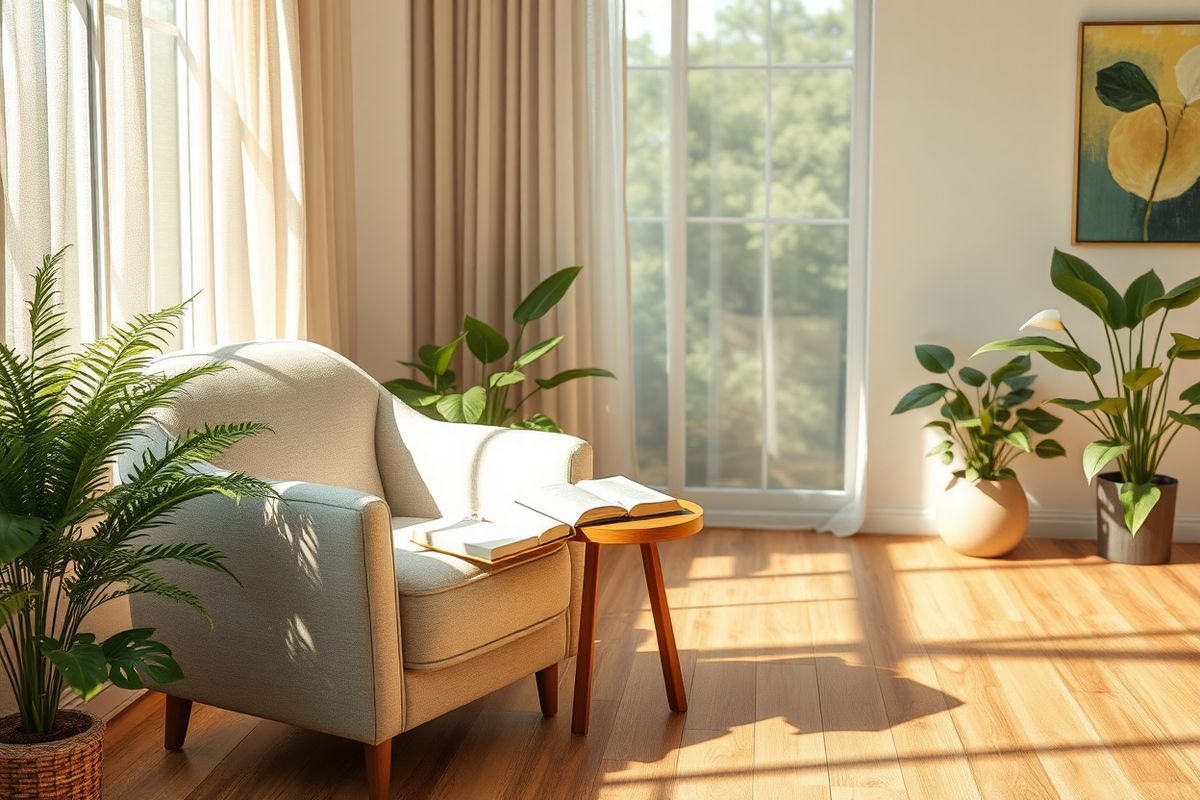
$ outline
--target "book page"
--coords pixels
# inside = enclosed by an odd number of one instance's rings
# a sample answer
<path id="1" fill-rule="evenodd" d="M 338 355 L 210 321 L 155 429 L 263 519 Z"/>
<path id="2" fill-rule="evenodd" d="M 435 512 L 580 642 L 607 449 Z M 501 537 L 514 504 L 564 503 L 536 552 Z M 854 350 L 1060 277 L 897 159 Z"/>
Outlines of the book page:
<path id="1" fill-rule="evenodd" d="M 410 538 L 414 543 L 450 554 L 463 555 L 487 561 L 494 561 L 536 546 L 541 542 L 535 531 L 527 531 L 522 534 L 497 523 L 475 519 L 451 520 L 443 518 L 413 525 L 410 529 Z"/>
<path id="2" fill-rule="evenodd" d="M 624 476 L 612 476 L 604 478 L 579 481 L 578 486 L 624 509 L 634 518 L 676 512 L 683 509 L 676 498 L 636 482 Z"/>
<path id="3" fill-rule="evenodd" d="M 486 518 L 516 535 L 536 535 L 539 542 L 543 544 L 572 535 L 572 526 L 516 502 L 510 502 L 488 512 Z"/>
<path id="4" fill-rule="evenodd" d="M 586 490 L 572 484 L 558 484 L 525 491 L 517 498 L 516 502 L 571 526 L 576 526 L 589 522 L 606 521 L 625 518 L 627 514 L 623 508 L 607 501 Z"/>

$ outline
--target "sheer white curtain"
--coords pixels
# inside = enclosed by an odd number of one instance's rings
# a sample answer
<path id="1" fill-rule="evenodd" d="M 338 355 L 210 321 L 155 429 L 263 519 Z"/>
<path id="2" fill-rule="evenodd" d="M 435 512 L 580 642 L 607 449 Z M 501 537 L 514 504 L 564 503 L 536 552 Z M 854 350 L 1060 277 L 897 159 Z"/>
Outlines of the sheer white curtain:
<path id="1" fill-rule="evenodd" d="M 3 74 L 0 78 L 0 177 L 5 189 L 5 333 L 7 341 L 22 345 L 21 313 L 29 290 L 27 278 L 44 253 L 75 243 L 68 266 L 67 300 L 85 339 L 104 326 L 198 293 L 186 323 L 182 344 L 305 335 L 305 241 L 296 0 L 213 0 L 209 2 L 114 0 L 105 3 L 55 2 L 2 3 Z M 89 58 L 94 58 L 94 88 L 89 92 Z"/>

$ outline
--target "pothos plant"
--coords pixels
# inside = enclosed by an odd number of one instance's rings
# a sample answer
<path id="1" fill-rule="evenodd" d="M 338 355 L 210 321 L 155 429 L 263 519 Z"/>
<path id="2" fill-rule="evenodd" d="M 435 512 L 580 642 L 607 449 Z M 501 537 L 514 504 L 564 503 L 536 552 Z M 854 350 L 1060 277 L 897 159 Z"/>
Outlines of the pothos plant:
<path id="1" fill-rule="evenodd" d="M 1028 374 L 1031 367 L 1029 355 L 1018 356 L 989 374 L 970 366 L 959 368 L 957 382 L 953 374 L 955 357 L 949 349 L 939 345 L 923 344 L 915 348 L 917 360 L 928 372 L 943 375 L 950 385 L 938 381 L 917 386 L 903 396 L 891 414 L 898 414 L 940 403 L 941 419 L 926 423 L 925 428 L 936 429 L 946 437 L 926 454 L 949 466 L 957 460 L 961 465 L 953 474 L 968 481 L 1016 479 L 1011 463 L 1019 456 L 1029 452 L 1045 459 L 1066 455 L 1063 446 L 1053 439 L 1035 440 L 1038 435 L 1049 434 L 1061 424 L 1061 419 L 1040 407 L 1024 407 L 1032 398 L 1035 375 Z"/>
<path id="2" fill-rule="evenodd" d="M 69 331 L 57 290 L 62 250 L 35 272 L 28 314 L 31 347 L 26 355 L 0 343 L 0 626 L 0 665 L 15 695 L 23 731 L 52 736 L 64 684 L 86 701 L 108 681 L 127 689 L 143 688 L 143 675 L 162 685 L 183 676 L 167 645 L 153 639 L 154 629 L 127 629 L 100 641 L 84 628 L 90 613 L 111 600 L 131 594 L 150 594 L 187 604 L 204 613 L 199 597 L 163 577 L 155 568 L 163 562 L 179 562 L 228 573 L 219 550 L 205 543 L 145 544 L 143 531 L 168 522 L 173 512 L 190 499 L 219 493 L 235 499 L 273 494 L 267 484 L 245 475 L 194 469 L 240 441 L 267 429 L 258 423 L 221 424 L 187 432 L 156 453 L 148 452 L 118 484 L 111 480 L 116 457 L 138 446 L 155 411 L 170 406 L 193 379 L 222 370 L 224 365 L 203 365 L 169 375 L 146 371 L 148 364 L 169 340 L 186 304 L 139 316 L 88 345 L 74 349 L 62 343 Z"/>
<path id="3" fill-rule="evenodd" d="M 549 337 L 522 350 L 522 340 L 529 324 L 543 317 L 558 304 L 577 277 L 583 267 L 571 266 L 559 270 L 541 282 L 519 303 L 512 316 L 518 330 L 511 344 L 501 331 L 470 315 L 465 315 L 460 334 L 445 345 L 426 344 L 418 349 L 417 361 L 400 361 L 425 379 L 399 378 L 386 382 L 384 386 L 410 406 L 430 417 L 450 421 L 562 432 L 556 422 L 543 412 L 520 417 L 521 408 L 541 391 L 553 389 L 570 381 L 591 377 L 615 377 L 608 369 L 591 367 L 566 369 L 550 376 L 534 378 L 535 387 L 530 392 L 524 389 L 531 366 L 558 347 L 565 338 L 561 335 Z M 451 368 L 456 352 L 464 340 L 469 351 L 478 361 L 482 383 L 459 391 L 457 375 Z"/>
<path id="4" fill-rule="evenodd" d="M 1097 316 L 1102 324 L 1111 374 L 1103 379 L 1101 362 L 1084 352 L 1057 309 L 1045 309 L 1021 326 L 1065 334 L 1069 343 L 1041 335 L 994 341 L 976 351 L 1036 351 L 1057 367 L 1086 376 L 1094 399 L 1058 398 L 1047 401 L 1075 412 L 1100 435 L 1083 450 L 1083 472 L 1089 482 L 1115 461 L 1121 476 L 1119 496 L 1128 530 L 1135 535 L 1160 498 L 1158 467 L 1176 436 L 1185 428 L 1200 428 L 1200 413 L 1192 412 L 1200 403 L 1200 383 L 1192 384 L 1178 395 L 1179 408 L 1172 408 L 1171 382 L 1179 361 L 1200 360 L 1200 339 L 1181 332 L 1171 332 L 1169 343 L 1163 338 L 1169 314 L 1200 300 L 1200 276 L 1167 290 L 1153 269 L 1134 279 L 1122 295 L 1086 261 L 1056 249 L 1052 257 L 1050 275 L 1053 286 Z"/>

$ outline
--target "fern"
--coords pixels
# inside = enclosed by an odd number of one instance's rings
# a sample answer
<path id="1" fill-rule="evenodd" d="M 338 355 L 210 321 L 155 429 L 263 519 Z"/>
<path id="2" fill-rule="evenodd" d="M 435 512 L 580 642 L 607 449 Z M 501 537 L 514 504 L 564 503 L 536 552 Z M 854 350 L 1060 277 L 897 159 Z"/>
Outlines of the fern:
<path id="1" fill-rule="evenodd" d="M 62 343 L 69 329 L 58 289 L 65 250 L 47 256 L 33 276 L 33 296 L 27 305 L 31 347 L 26 355 L 0 343 L 0 628 L 0 666 L 13 688 L 24 730 L 40 734 L 52 730 L 64 683 L 84 698 L 99 690 L 93 676 L 107 674 L 106 653 L 119 654 L 124 683 L 140 686 L 135 652 L 154 653 L 154 667 L 166 663 L 179 672 L 167 649 L 154 641 L 136 648 L 119 647 L 132 632 L 117 633 L 108 648 L 80 629 L 90 612 L 109 600 L 133 594 L 149 594 L 189 605 L 208 618 L 199 596 L 164 578 L 154 567 L 170 561 L 231 575 L 219 549 L 203 543 L 146 544 L 145 530 L 168 523 L 187 501 L 214 494 L 239 499 L 272 496 L 272 489 L 255 478 L 206 466 L 238 442 L 268 430 L 263 424 L 248 422 L 212 425 L 189 431 L 153 453 L 148 451 L 118 485 L 110 481 L 117 457 L 141 445 L 158 412 L 170 407 L 193 380 L 222 371 L 222 365 L 203 365 L 172 374 L 153 372 L 150 365 L 168 344 L 188 304 L 184 303 L 137 317 L 90 344 L 75 349 Z M 60 671 L 57 664 L 69 662 L 86 668 Z"/>

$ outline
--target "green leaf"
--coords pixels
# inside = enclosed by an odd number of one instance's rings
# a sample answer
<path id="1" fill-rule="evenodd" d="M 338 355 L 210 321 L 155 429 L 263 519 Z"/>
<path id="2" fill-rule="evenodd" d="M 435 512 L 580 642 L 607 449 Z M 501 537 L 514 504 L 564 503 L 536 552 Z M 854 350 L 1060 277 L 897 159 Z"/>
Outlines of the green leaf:
<path id="1" fill-rule="evenodd" d="M 945 452 L 950 451 L 953 447 L 953 442 L 949 440 L 944 440 L 926 453 L 926 457 L 931 457 L 939 455 Z"/>
<path id="2" fill-rule="evenodd" d="M 1183 391 L 1180 395 L 1179 399 L 1192 405 L 1200 404 L 1200 382 L 1197 382 Z"/>
<path id="3" fill-rule="evenodd" d="M 1032 409 L 1023 408 L 1017 410 L 1017 416 L 1023 424 L 1038 434 L 1047 434 L 1053 431 L 1062 424 L 1062 419 L 1040 407 Z"/>
<path id="4" fill-rule="evenodd" d="M 33 640 L 41 652 L 58 671 L 69 688 L 86 701 L 93 697 L 102 689 L 108 673 L 104 653 L 100 645 L 96 644 L 94 634 L 76 634 L 69 648 L 63 648 L 58 641 L 47 636 L 37 635 L 33 636 Z"/>
<path id="5" fill-rule="evenodd" d="M 1069 346 L 1045 336 L 1035 335 L 998 340 L 985 344 L 976 350 L 972 357 L 989 352 L 1003 351 L 1048 352 L 1066 353 L 1070 350 Z M 996 372 L 999 374 L 1007 365 Z M 998 385 L 998 381 L 993 380 L 993 384 Z"/>
<path id="6" fill-rule="evenodd" d="M 578 266 L 570 266 L 557 271 L 537 285 L 518 306 L 513 315 L 513 319 L 520 325 L 524 325 L 545 315 L 560 301 L 576 278 L 582 267 Z"/>
<path id="7" fill-rule="evenodd" d="M 534 414 L 527 418 L 513 424 L 509 427 L 520 429 L 529 429 L 557 433 L 561 433 L 562 429 L 548 416 L 540 412 Z"/>
<path id="8" fill-rule="evenodd" d="M 1147 310 L 1148 315 L 1164 309 L 1171 310 L 1176 310 L 1190 305 L 1200 298 L 1200 277 L 1196 277 L 1185 282 L 1167 292 L 1160 298 L 1152 302 Z"/>
<path id="9" fill-rule="evenodd" d="M 982 418 L 977 417 L 971 417 L 967 418 L 955 418 L 955 427 L 966 428 L 982 428 L 984 427 Z"/>
<path id="10" fill-rule="evenodd" d="M 0 563 L 10 563 L 28 551 L 38 540 L 45 521 L 37 517 L 18 515 L 0 511 Z"/>
<path id="11" fill-rule="evenodd" d="M 403 388 L 420 392 L 434 392 L 433 387 L 416 380 L 405 378 L 398 378 L 385 382 L 384 386 L 393 385 L 399 388 Z"/>
<path id="12" fill-rule="evenodd" d="M 1009 393 L 1000 398 L 1001 405 L 1006 408 L 1014 408 L 1026 402 L 1031 399 L 1034 393 L 1031 388 L 1024 388 Z"/>
<path id="13" fill-rule="evenodd" d="M 1045 402 L 1057 405 L 1079 413 L 1098 410 L 1110 416 L 1118 416 L 1124 413 L 1128 406 L 1127 400 L 1122 397 L 1113 397 L 1109 398 L 1099 398 L 1095 400 L 1087 401 L 1077 399 L 1061 398 L 1055 398 Z"/>
<path id="14" fill-rule="evenodd" d="M 1132 281 L 1125 293 L 1123 300 L 1125 308 L 1125 327 L 1132 328 L 1139 324 L 1151 314 L 1151 304 L 1164 296 L 1165 288 L 1154 270 L 1150 270 Z"/>
<path id="15" fill-rule="evenodd" d="M 1119 499 L 1123 508 L 1125 523 L 1132 536 L 1136 534 L 1159 500 L 1161 495 L 1160 489 L 1152 484 L 1138 484 L 1130 482 L 1120 484 Z"/>
<path id="16" fill-rule="evenodd" d="M 510 346 L 504 335 L 499 331 L 482 321 L 468 314 L 464 316 L 463 327 L 464 333 L 468 347 L 478 360 L 485 364 L 490 364 L 506 355 Z"/>
<path id="17" fill-rule="evenodd" d="M 25 605 L 31 599 L 38 596 L 39 592 L 31 590 L 16 590 L 0 595 L 0 626 L 6 625 Z"/>
<path id="18" fill-rule="evenodd" d="M 444 395 L 437 393 L 426 387 L 418 388 L 412 388 L 401 383 L 402 379 L 396 379 L 382 384 L 386 389 L 408 405 L 419 408 L 435 405 Z"/>
<path id="19" fill-rule="evenodd" d="M 399 361 L 400 364 L 411 367 L 415 369 L 425 376 L 428 380 L 433 381 L 435 377 L 435 373 L 433 368 L 423 363 L 408 361 Z M 429 347 L 428 345 L 424 347 Z"/>
<path id="20" fill-rule="evenodd" d="M 1124 328 L 1125 314 L 1123 298 L 1110 283 L 1085 261 L 1055 248 L 1051 264 L 1051 283 L 1061 292 L 1095 313 L 1112 329 Z"/>
<path id="21" fill-rule="evenodd" d="M 954 453 L 951 451 L 947 451 L 940 455 L 939 459 L 943 465 L 950 465 L 954 460 Z"/>
<path id="22" fill-rule="evenodd" d="M 437 410 L 447 421 L 463 423 L 476 423 L 482 416 L 486 403 L 486 392 L 482 386 L 475 386 L 460 394 L 451 394 L 443 396 L 436 403 Z"/>
<path id="23" fill-rule="evenodd" d="M 1110 462 L 1122 455 L 1128 450 L 1130 446 L 1106 440 L 1091 442 L 1085 449 L 1083 455 L 1083 466 L 1087 482 L 1091 482 L 1094 477 L 1105 469 Z"/>
<path id="24" fill-rule="evenodd" d="M 1123 385 L 1131 391 L 1136 392 L 1146 388 L 1163 376 L 1162 370 L 1155 366 L 1138 369 L 1134 369 L 1125 373 L 1122 380 Z"/>
<path id="25" fill-rule="evenodd" d="M 1168 411 L 1168 417 L 1181 425 L 1189 426 L 1195 428 L 1200 429 L 1200 414 L 1192 413 L 1182 413 L 1174 411 Z"/>
<path id="26" fill-rule="evenodd" d="M 954 392 L 954 397 L 940 408 L 943 416 L 949 419 L 957 421 L 971 420 L 975 418 L 974 410 L 969 401 L 961 392 Z"/>
<path id="27" fill-rule="evenodd" d="M 434 354 L 433 363 L 432 368 L 435 374 L 441 376 L 445 374 L 449 368 L 455 353 L 459 344 L 463 338 L 462 334 L 449 343 L 437 349 Z"/>
<path id="28" fill-rule="evenodd" d="M 945 394 L 950 391 L 949 387 L 936 383 L 928 383 L 916 387 L 905 394 L 900 400 L 892 412 L 893 415 L 932 405 L 942 399 Z"/>
<path id="29" fill-rule="evenodd" d="M 526 376 L 518 370 L 499 372 L 490 376 L 488 380 L 489 386 L 493 388 L 507 386 L 522 382 Z"/>
<path id="30" fill-rule="evenodd" d="M 421 346 L 418 351 L 418 357 L 423 364 L 431 368 L 436 364 L 438 348 L 436 345 L 428 344 Z"/>
<path id="31" fill-rule="evenodd" d="M 935 420 L 929 422 L 922 426 L 923 429 L 938 429 L 948 433 L 951 431 L 951 426 L 949 422 L 942 420 Z"/>
<path id="32" fill-rule="evenodd" d="M 975 387 L 981 387 L 986 383 L 988 378 L 985 373 L 973 367 L 965 366 L 959 370 L 959 377 L 968 385 Z"/>
<path id="33" fill-rule="evenodd" d="M 1011 391 L 1018 392 L 1030 388 L 1036 380 L 1037 375 L 1022 375 L 1009 377 L 1005 383 Z"/>
<path id="34" fill-rule="evenodd" d="M 549 338 L 536 344 L 515 360 L 514 367 L 519 368 L 527 365 L 537 360 L 555 348 L 563 341 L 564 337 L 560 335 Z"/>
<path id="35" fill-rule="evenodd" d="M 1120 61 L 1097 71 L 1095 92 L 1104 104 L 1123 112 L 1131 112 L 1152 104 L 1160 103 L 1159 95 L 1155 87 L 1141 67 L 1128 61 Z"/>
<path id="36" fill-rule="evenodd" d="M 1026 354 L 1022 354 L 1011 359 L 992 373 L 991 378 L 991 382 L 993 386 L 997 387 L 1002 383 L 1006 383 L 1013 379 L 1018 377 L 1029 371 L 1032 365 L 1030 357 Z"/>
<path id="37" fill-rule="evenodd" d="M 964 478 L 969 482 L 973 484 L 978 482 L 981 478 L 979 471 L 975 467 L 969 466 L 964 470 Z"/>
<path id="38" fill-rule="evenodd" d="M 536 379 L 537 384 L 543 389 L 550 389 L 569 381 L 589 377 L 604 377 L 615 378 L 614 374 L 607 369 L 599 368 L 578 368 L 562 371 L 547 379 Z"/>
<path id="39" fill-rule="evenodd" d="M 939 345 L 927 344 L 922 344 L 915 347 L 915 351 L 918 362 L 928 371 L 939 374 L 946 374 L 953 368 L 955 361 L 954 355 L 949 349 Z"/>
<path id="40" fill-rule="evenodd" d="M 1172 358 L 1177 358 L 1185 360 L 1193 360 L 1200 359 L 1200 339 L 1194 338 L 1181 333 L 1172 333 L 1171 335 L 1176 344 L 1168 350 L 1168 356 Z"/>
<path id="41" fill-rule="evenodd" d="M 1038 442 L 1034 449 L 1035 454 L 1040 458 L 1047 459 L 1065 456 L 1066 454 L 1065 448 L 1058 442 L 1052 439 L 1045 439 Z"/>
<path id="42" fill-rule="evenodd" d="M 183 672 L 166 645 L 151 639 L 155 629 L 139 628 L 116 633 L 104 641 L 101 647 L 108 666 L 108 679 L 117 687 L 134 690 L 144 688 L 142 677 L 139 673 L 143 671 L 155 684 L 164 684 L 179 680 L 183 677 Z"/>
<path id="43" fill-rule="evenodd" d="M 1018 428 L 1006 433 L 1003 437 L 1005 441 L 1023 452 L 1027 453 L 1032 452 L 1032 443 L 1028 431 Z"/>
<path id="44" fill-rule="evenodd" d="M 1100 362 L 1071 346 L 1065 353 L 1044 352 L 1040 354 L 1052 364 L 1064 370 L 1079 372 L 1085 372 L 1092 375 L 1098 374 L 1102 368 Z"/>

